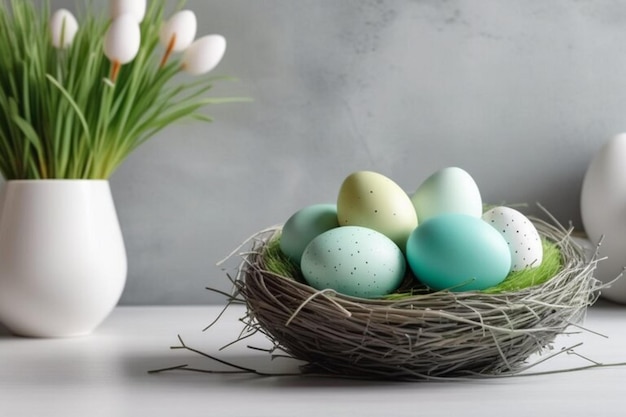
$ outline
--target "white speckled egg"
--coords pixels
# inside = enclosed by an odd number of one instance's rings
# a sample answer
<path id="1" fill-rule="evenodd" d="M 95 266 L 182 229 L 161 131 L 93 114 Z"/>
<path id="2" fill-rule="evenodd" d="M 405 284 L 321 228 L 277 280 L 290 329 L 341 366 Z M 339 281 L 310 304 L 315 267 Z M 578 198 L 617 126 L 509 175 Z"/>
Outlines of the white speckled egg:
<path id="1" fill-rule="evenodd" d="M 364 298 L 376 298 L 393 292 L 401 283 L 406 270 L 406 262 L 403 254 L 397 246 L 386 236 L 374 230 L 358 226 L 347 226 L 333 229 L 323 233 L 312 240 L 303 253 L 301 261 L 301 270 L 308 284 L 319 290 L 329 288 L 346 295 Z"/>
<path id="2" fill-rule="evenodd" d="M 500 233 L 507 243 L 511 254 L 511 271 L 518 271 L 527 268 L 533 268 L 541 265 L 543 258 L 543 248 L 540 236 L 534 225 L 528 218 L 518 211 L 512 208 L 503 206 L 493 208 L 485 212 L 482 217 L 484 221 L 491 225 Z"/>
<path id="3" fill-rule="evenodd" d="M 422 223 L 431 218 L 441 214 L 464 214 L 480 218 L 482 214 L 482 200 L 479 189 L 473 178 L 463 169 L 456 167 L 447 167 L 434 173 L 423 182 L 411 197 L 419 222 Z"/>
<path id="4" fill-rule="evenodd" d="M 404 250 L 409 235 L 417 226 L 417 217 L 411 201 L 405 191 L 392 180 L 381 174 L 369 171 L 358 171 L 348 176 L 341 185 L 337 202 L 338 218 L 340 226 L 361 226 L 373 229 L 387 236 L 400 248 Z"/>
<path id="5" fill-rule="evenodd" d="M 301 257 L 306 247 L 314 238 L 330 229 L 338 227 L 337 212 L 336 204 L 315 204 L 301 209 L 292 215 L 283 226 L 279 244 L 281 251 L 295 262 L 300 263 Z"/>

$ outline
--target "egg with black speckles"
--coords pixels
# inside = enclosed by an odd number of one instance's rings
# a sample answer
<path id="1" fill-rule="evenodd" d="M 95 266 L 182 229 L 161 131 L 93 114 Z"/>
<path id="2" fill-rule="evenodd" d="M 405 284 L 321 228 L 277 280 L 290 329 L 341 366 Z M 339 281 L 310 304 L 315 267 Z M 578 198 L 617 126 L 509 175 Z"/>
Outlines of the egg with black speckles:
<path id="1" fill-rule="evenodd" d="M 370 171 L 357 171 L 348 176 L 341 185 L 337 201 L 338 218 L 340 226 L 361 226 L 375 230 L 387 236 L 400 248 L 404 250 L 408 237 L 418 224 L 417 215 L 410 199 L 406 192 L 392 180 L 381 174 Z"/>
<path id="2" fill-rule="evenodd" d="M 304 278 L 309 285 L 319 290 L 332 289 L 344 295 L 370 299 L 381 297 L 394 291 L 400 286 L 406 271 L 406 263 L 403 253 L 394 242 L 381 233 L 369 228 L 358 226 L 345 226 L 329 230 L 314 238 L 309 244 L 302 255 L 301 268 Z"/>
<path id="3" fill-rule="evenodd" d="M 483 214 L 482 219 L 493 227 L 500 233 L 507 243 L 511 256 L 511 271 L 519 271 L 528 268 L 532 268 L 540 266 L 543 260 L 543 245 L 539 234 L 535 226 L 524 214 L 510 207 L 503 206 L 490 209 Z"/>

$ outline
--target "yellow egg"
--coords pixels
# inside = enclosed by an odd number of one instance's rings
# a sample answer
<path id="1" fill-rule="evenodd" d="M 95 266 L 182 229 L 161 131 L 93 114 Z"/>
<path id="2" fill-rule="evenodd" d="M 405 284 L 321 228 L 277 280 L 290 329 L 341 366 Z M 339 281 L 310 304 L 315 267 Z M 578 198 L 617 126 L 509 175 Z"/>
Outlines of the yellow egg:
<path id="1" fill-rule="evenodd" d="M 358 171 L 348 176 L 344 181 L 340 189 L 337 202 L 337 212 L 340 226 L 362 226 L 375 230 L 387 236 L 403 251 L 405 250 L 406 242 L 410 234 L 417 226 L 417 216 L 412 203 L 405 191 L 392 180 L 381 174 L 369 171 Z"/>

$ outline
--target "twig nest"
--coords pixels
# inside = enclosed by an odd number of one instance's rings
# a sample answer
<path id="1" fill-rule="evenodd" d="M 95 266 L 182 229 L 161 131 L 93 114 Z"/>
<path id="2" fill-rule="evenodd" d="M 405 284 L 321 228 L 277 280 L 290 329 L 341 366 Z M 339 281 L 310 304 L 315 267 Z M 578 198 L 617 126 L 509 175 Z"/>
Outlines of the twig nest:
<path id="1" fill-rule="evenodd" d="M 182 59 L 183 65 L 183 69 L 187 72 L 193 75 L 200 75 L 208 72 L 215 68 L 219 63 L 224 55 L 226 48 L 226 40 L 222 35 L 214 34 L 202 37 L 193 42 L 185 51 Z"/>
<path id="2" fill-rule="evenodd" d="M 69 47 L 71 45 L 79 27 L 77 20 L 71 12 L 65 9 L 57 9 L 51 17 L 49 21 L 52 44 L 55 48 L 59 48 L 61 49 Z"/>
<path id="3" fill-rule="evenodd" d="M 405 289 L 391 296 L 371 300 L 343 295 L 331 290 L 316 290 L 302 281 L 295 270 L 277 271 L 269 266 L 271 248 L 280 235 L 280 228 L 267 231 L 253 240 L 252 248 L 245 252 L 234 284 L 248 307 L 248 325 L 268 336 L 277 348 L 306 363 L 303 371 L 320 372 L 350 377 L 411 380 L 502 375 L 516 374 L 533 365 L 526 362 L 530 356 L 549 348 L 557 336 L 564 333 L 569 326 L 583 321 L 587 307 L 596 301 L 601 286 L 592 276 L 598 257 L 588 260 L 583 249 L 570 238 L 571 230 L 531 217 L 540 235 L 558 247 L 562 259 L 561 268 L 552 278 L 540 284 L 519 290 L 453 292 L 414 288 L 408 293 Z M 407 275 L 406 282 L 414 282 L 414 277 Z"/>

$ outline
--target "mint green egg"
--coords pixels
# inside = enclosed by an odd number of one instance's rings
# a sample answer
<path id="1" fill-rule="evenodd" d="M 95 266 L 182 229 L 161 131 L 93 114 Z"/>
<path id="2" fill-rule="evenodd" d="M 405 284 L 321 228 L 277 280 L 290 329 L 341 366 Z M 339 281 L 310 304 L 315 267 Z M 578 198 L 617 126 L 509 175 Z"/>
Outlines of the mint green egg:
<path id="1" fill-rule="evenodd" d="M 281 251 L 295 262 L 299 263 L 303 252 L 307 245 L 317 236 L 326 231 L 339 226 L 337 215 L 337 208 L 336 204 L 315 204 L 301 209 L 292 215 L 283 226 L 279 244 Z"/>
<path id="2" fill-rule="evenodd" d="M 479 218 L 482 214 L 482 200 L 480 192 L 476 183 L 469 173 L 458 167 L 447 167 L 432 174 L 422 183 L 411 197 L 412 202 L 420 224 L 436 216 L 453 213 L 470 215 Z"/>
<path id="3" fill-rule="evenodd" d="M 365 298 L 376 298 L 390 293 L 397 289 L 403 280 L 406 269 L 406 262 L 403 253 L 393 241 L 383 234 L 372 229 L 359 226 L 342 226 L 323 233 L 312 240 L 303 253 L 301 261 L 301 269 L 307 283 L 318 290 L 333 289 L 339 293 L 351 296 Z"/>
<path id="4" fill-rule="evenodd" d="M 434 290 L 466 291 L 487 289 L 502 282 L 508 274 L 511 264 L 511 255 L 506 241 L 499 232 L 480 218 L 463 214 L 445 214 L 432 218 L 418 226 L 408 238 L 406 251 L 407 261 L 412 271 L 423 284 Z"/>

